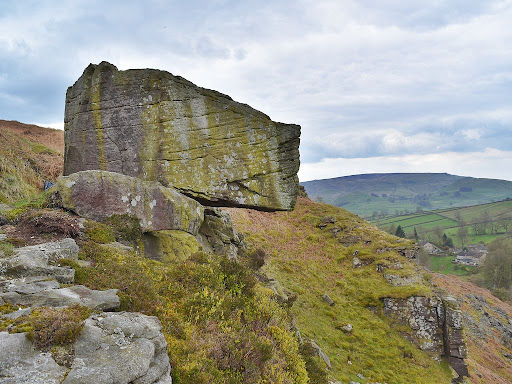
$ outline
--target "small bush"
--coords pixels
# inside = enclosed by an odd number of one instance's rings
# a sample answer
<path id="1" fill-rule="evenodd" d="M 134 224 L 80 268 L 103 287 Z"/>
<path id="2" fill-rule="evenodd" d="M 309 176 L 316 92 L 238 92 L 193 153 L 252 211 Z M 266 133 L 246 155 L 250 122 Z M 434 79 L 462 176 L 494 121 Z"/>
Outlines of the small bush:
<path id="1" fill-rule="evenodd" d="M 263 249 L 259 248 L 254 251 L 248 254 L 247 257 L 249 261 L 249 266 L 254 269 L 257 270 L 263 267 L 265 263 L 266 255 L 265 251 Z"/>
<path id="2" fill-rule="evenodd" d="M 27 335 L 30 340 L 32 340 L 37 347 L 45 351 L 49 350 L 56 345 L 65 345 L 72 344 L 79 335 L 84 325 L 84 321 L 91 313 L 91 309 L 77 305 L 62 309 L 52 308 L 42 308 L 34 310 L 30 315 L 22 317 L 22 322 L 16 325 L 16 331 L 28 331 Z"/>

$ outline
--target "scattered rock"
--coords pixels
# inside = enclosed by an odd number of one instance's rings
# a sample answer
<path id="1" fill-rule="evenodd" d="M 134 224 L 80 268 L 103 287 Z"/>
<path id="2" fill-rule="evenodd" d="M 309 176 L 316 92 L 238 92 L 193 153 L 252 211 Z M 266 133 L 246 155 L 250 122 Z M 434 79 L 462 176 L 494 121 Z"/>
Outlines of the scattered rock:
<path id="1" fill-rule="evenodd" d="M 415 274 L 407 276 L 401 276 L 393 274 L 385 273 L 384 277 L 388 282 L 394 286 L 406 286 L 415 284 L 419 284 L 422 280 L 422 279 L 421 275 L 417 274 Z"/>
<path id="2" fill-rule="evenodd" d="M 314 340 L 310 340 L 309 342 L 311 345 L 316 351 L 318 355 L 325 363 L 328 369 L 330 370 L 332 369 L 332 365 L 329 357 L 325 354 Z"/>
<path id="3" fill-rule="evenodd" d="M 298 192 L 299 144 L 300 126 L 274 122 L 267 116 L 218 92 L 201 88 L 184 79 L 163 71 L 148 69 L 121 71 L 111 64 L 103 62 L 98 65 L 88 65 L 83 74 L 67 92 L 65 114 L 65 175 L 85 170 L 106 170 L 153 181 L 158 180 L 166 186 L 171 186 L 207 205 L 220 206 L 237 206 L 268 210 L 288 210 L 293 208 Z"/>
<path id="4" fill-rule="evenodd" d="M 115 215 L 130 215 L 138 218 L 143 232 L 163 230 L 181 230 L 196 235 L 203 220 L 203 208 L 199 203 L 171 188 L 167 188 L 156 182 L 147 181 L 117 173 L 98 171 L 85 171 L 59 178 L 53 192 L 59 194 L 61 206 L 91 220 L 101 221 Z"/>
<path id="5" fill-rule="evenodd" d="M 352 324 L 348 323 L 344 325 L 342 325 L 336 326 L 336 329 L 338 329 L 346 333 L 352 333 L 353 329 L 353 328 Z"/>
<path id="6" fill-rule="evenodd" d="M 322 296 L 322 300 L 330 306 L 334 306 L 335 304 L 335 303 L 327 294 L 323 294 Z"/>

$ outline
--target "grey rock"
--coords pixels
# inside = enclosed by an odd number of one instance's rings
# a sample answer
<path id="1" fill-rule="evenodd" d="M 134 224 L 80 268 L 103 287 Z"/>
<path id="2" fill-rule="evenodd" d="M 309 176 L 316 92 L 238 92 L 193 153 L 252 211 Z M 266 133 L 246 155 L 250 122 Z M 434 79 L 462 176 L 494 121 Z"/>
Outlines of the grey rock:
<path id="1" fill-rule="evenodd" d="M 30 281 L 25 281 L 28 279 L 15 279 L 1 282 L 0 283 L 0 292 L 16 292 L 20 294 L 32 294 L 47 290 L 60 288 L 60 284 L 56 280 L 52 280 Z"/>
<path id="2" fill-rule="evenodd" d="M 323 294 L 322 296 L 322 300 L 330 306 L 334 306 L 335 304 L 335 303 L 327 294 Z"/>
<path id="3" fill-rule="evenodd" d="M 5 319 L 12 320 L 16 319 L 22 316 L 28 315 L 32 312 L 32 308 L 23 308 L 21 309 L 17 309 L 19 310 L 6 314 L 2 315 L 1 317 Z"/>
<path id="4" fill-rule="evenodd" d="M 166 342 L 161 331 L 162 327 L 157 318 L 135 313 L 120 312 L 122 313 L 105 313 L 91 316 L 85 323 L 84 329 L 75 343 L 75 358 L 70 371 L 63 383 L 68 384 L 116 384 L 151 384 L 155 383 L 166 384 L 172 383 Z"/>
<path id="5" fill-rule="evenodd" d="M 269 210 L 288 210 L 293 208 L 298 192 L 299 144 L 300 126 L 274 122 L 266 115 L 217 92 L 201 88 L 184 79 L 163 71 L 149 69 L 121 71 L 111 64 L 103 62 L 98 65 L 88 65 L 83 74 L 67 92 L 65 114 L 65 157 L 64 174 L 93 169 L 110 171 L 159 182 L 166 186 L 171 186 L 207 205 L 218 206 L 238 206 Z"/>
<path id="6" fill-rule="evenodd" d="M 415 274 L 408 276 L 403 276 L 387 273 L 383 275 L 385 276 L 384 277 L 388 282 L 394 286 L 406 286 L 421 283 L 422 279 L 421 275 L 417 274 Z"/>
<path id="7" fill-rule="evenodd" d="M 50 353 L 44 353 L 35 349 L 34 345 L 28 340 L 25 334 L 20 333 L 10 334 L 6 332 L 0 332 L 0 384 L 60 384 L 64 378 L 67 371 L 65 367 L 59 366 L 53 359 Z"/>
<path id="8" fill-rule="evenodd" d="M 35 307 L 59 307 L 77 304 L 96 310 L 110 311 L 118 309 L 120 304 L 116 289 L 106 290 L 107 291 L 92 290 L 81 285 L 71 287 L 47 290 L 38 292 L 33 294 L 20 294 L 16 292 L 9 292 L 0 294 L 0 297 L 6 302 L 15 305 L 19 305 Z"/>
<path id="9" fill-rule="evenodd" d="M 323 352 L 319 346 L 315 341 L 312 340 L 308 342 L 310 342 L 312 347 L 314 348 L 318 355 L 324 362 L 329 370 L 331 370 L 332 369 L 332 365 L 329 357 Z"/>
<path id="10" fill-rule="evenodd" d="M 43 254 L 45 258 L 47 258 L 48 262 L 56 262 L 61 259 L 66 259 L 77 260 L 78 258 L 79 248 L 73 238 L 66 238 L 61 240 L 47 243 L 19 248 L 15 249 L 14 254 L 17 255 L 22 255 Z"/>
<path id="11" fill-rule="evenodd" d="M 16 277 L 20 278 L 44 276 L 54 278 L 63 283 L 71 283 L 74 279 L 74 269 L 63 267 L 56 265 L 60 259 L 68 259 L 77 260 L 79 248 L 73 239 L 68 238 L 63 240 L 19 248 L 15 249 L 13 255 L 7 258 L 0 259 L 0 280 L 4 280 Z"/>
<path id="12" fill-rule="evenodd" d="M 232 223 L 231 217 L 228 212 L 225 212 L 220 209 L 205 209 L 204 221 L 199 231 L 198 237 L 198 242 L 202 245 L 204 249 L 208 249 L 217 254 L 227 255 L 230 258 L 237 258 L 239 248 L 242 247 L 242 243 Z"/>
<path id="13" fill-rule="evenodd" d="M 147 181 L 117 173 L 91 170 L 74 173 L 68 176 L 60 177 L 54 189 L 55 199 L 63 207 L 91 220 L 101 221 L 115 215 L 128 215 L 136 217 L 139 221 L 143 232 L 166 230 L 181 230 L 196 235 L 203 220 L 204 213 L 202 205 L 171 187 L 165 187 L 156 181 Z"/>

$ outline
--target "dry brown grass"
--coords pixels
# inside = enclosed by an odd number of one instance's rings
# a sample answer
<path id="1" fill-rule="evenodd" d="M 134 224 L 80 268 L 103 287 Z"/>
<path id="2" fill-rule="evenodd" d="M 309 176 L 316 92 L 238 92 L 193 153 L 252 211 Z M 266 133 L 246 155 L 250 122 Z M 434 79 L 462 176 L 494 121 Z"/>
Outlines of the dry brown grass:
<path id="1" fill-rule="evenodd" d="M 9 131 L 34 142 L 36 142 L 61 153 L 64 153 L 64 132 L 60 130 L 42 127 L 35 125 L 21 123 L 17 121 L 10 121 L 0 120 L 0 131 Z"/>

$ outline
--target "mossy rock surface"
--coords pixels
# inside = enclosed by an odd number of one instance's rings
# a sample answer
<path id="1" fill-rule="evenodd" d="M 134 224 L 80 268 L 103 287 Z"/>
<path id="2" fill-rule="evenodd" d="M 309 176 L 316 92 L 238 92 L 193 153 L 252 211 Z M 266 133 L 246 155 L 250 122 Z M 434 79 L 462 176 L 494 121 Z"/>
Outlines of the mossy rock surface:
<path id="1" fill-rule="evenodd" d="M 274 122 L 266 115 L 221 93 L 201 88 L 186 80 L 163 71 L 149 69 L 121 71 L 111 64 L 103 62 L 98 65 L 88 65 L 83 74 L 67 92 L 65 115 L 66 142 L 64 174 L 93 169 L 111 171 L 149 180 L 157 180 L 167 186 L 171 186 L 207 205 L 222 206 L 240 206 L 266 210 L 288 210 L 294 207 L 298 191 L 299 147 L 300 126 Z"/>

